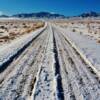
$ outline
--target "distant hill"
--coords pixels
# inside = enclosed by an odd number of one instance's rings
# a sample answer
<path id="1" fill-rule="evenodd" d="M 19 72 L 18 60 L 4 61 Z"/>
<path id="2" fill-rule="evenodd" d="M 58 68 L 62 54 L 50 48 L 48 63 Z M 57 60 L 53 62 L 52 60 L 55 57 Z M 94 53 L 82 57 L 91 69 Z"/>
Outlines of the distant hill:
<path id="1" fill-rule="evenodd" d="M 95 12 L 91 11 L 92 12 L 84 13 L 78 16 L 79 17 L 99 17 L 100 15 L 100 13 Z M 77 17 L 77 16 L 76 15 L 76 17 Z"/>
<path id="2" fill-rule="evenodd" d="M 10 16 L 6 15 L 0 15 L 0 18 L 8 18 Z"/>
<path id="3" fill-rule="evenodd" d="M 83 13 L 77 16 L 73 16 L 67 17 L 64 15 L 52 13 L 47 12 L 43 12 L 31 13 L 24 13 L 16 14 L 11 16 L 5 15 L 0 15 L 0 18 L 6 18 L 10 17 L 23 18 L 66 18 L 79 17 L 87 18 L 88 17 L 100 17 L 100 13 L 95 12 L 91 11 L 92 12 Z"/>
<path id="4" fill-rule="evenodd" d="M 16 14 L 11 17 L 25 18 L 33 18 L 31 17 L 38 18 L 65 18 L 65 16 L 63 15 L 50 13 L 48 12 L 40 12 L 36 13 L 30 13 L 26 14 L 28 13 Z"/>

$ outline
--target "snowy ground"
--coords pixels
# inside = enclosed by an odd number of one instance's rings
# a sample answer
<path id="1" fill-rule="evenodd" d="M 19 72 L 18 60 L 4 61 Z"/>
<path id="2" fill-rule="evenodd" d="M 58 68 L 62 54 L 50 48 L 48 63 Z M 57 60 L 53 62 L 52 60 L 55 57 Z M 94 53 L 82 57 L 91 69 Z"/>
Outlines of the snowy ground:
<path id="1" fill-rule="evenodd" d="M 86 55 L 85 53 L 83 54 L 83 52 L 81 48 L 82 46 L 91 48 L 93 46 L 87 46 L 85 41 L 88 41 L 88 45 L 90 43 L 94 44 L 98 42 L 89 40 L 86 35 L 76 34 L 71 31 L 73 30 L 67 29 L 67 30 L 60 27 L 56 25 L 50 23 L 46 23 L 44 28 L 42 28 L 36 31 L 22 37 L 16 40 L 12 43 L 7 46 L 3 47 L 2 48 L 0 52 L 1 65 L 0 72 L 0 100 L 100 100 L 100 77 L 96 72 L 95 74 L 94 66 L 92 67 L 88 62 L 87 64 L 87 59 L 89 60 L 89 58 L 84 58 L 81 54 Z M 99 73 L 99 67 L 95 66 L 97 67 L 95 67 L 98 73 Z M 80 43 L 81 40 L 85 42 L 82 44 Z M 70 35 L 75 34 L 72 36 Z"/>
<path id="2" fill-rule="evenodd" d="M 0 47 L 0 68 L 2 65 L 3 64 L 13 56 L 16 54 L 17 54 L 17 52 L 31 41 L 32 41 L 32 39 L 38 35 L 46 26 L 45 27 L 35 31 L 36 32 L 32 32 L 28 34 L 26 34 L 12 41 L 11 43 L 2 45 Z"/>
<path id="3" fill-rule="evenodd" d="M 98 43 L 99 38 L 100 40 L 100 35 L 99 31 L 100 30 L 96 30 L 97 27 L 97 29 L 100 27 L 100 23 L 99 25 L 95 23 L 95 24 L 91 25 L 93 26 L 94 25 L 94 28 L 89 31 L 93 31 L 92 32 L 98 31 L 98 33 L 96 34 L 89 33 L 87 27 L 86 29 L 86 24 L 85 26 L 82 24 L 77 23 L 75 24 L 72 25 L 72 24 L 65 26 L 67 25 L 63 26 L 63 29 L 65 30 L 62 30 L 68 37 L 78 48 L 86 57 L 98 71 L 100 74 L 100 52 L 99 54 L 100 48 L 100 43 Z M 75 31 L 76 32 L 73 32 L 73 28 Z"/>

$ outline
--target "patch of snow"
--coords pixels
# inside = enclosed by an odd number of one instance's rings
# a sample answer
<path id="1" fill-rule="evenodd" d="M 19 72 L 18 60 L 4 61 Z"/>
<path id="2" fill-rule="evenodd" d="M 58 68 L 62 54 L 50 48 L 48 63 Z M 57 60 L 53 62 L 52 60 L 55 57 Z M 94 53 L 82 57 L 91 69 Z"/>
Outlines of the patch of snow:
<path id="1" fill-rule="evenodd" d="M 93 67 L 100 76 L 99 71 L 100 73 L 100 44 L 96 43 L 95 39 L 91 39 L 91 38 L 85 35 L 77 33 L 78 32 L 71 32 L 73 31 L 69 28 L 67 29 L 58 27 L 58 30 L 59 28 L 61 32 L 65 34 L 63 35 L 67 35 L 65 36 L 68 37 L 69 41 L 71 41 L 73 47 L 79 51 L 83 58 L 83 55 L 86 61 L 87 61 L 89 65 Z"/>
<path id="2" fill-rule="evenodd" d="M 45 52 L 42 63 L 42 65 L 41 65 L 37 75 L 37 80 L 34 87 L 32 96 L 32 100 L 49 100 L 57 98 L 55 96 L 55 81 L 54 70 L 53 66 L 54 68 L 54 60 L 53 45 L 53 34 L 50 34 L 47 39 L 47 45 L 44 46 L 46 46 L 45 49 L 46 49 Z"/>
<path id="3" fill-rule="evenodd" d="M 0 66 L 2 66 L 2 64 L 6 62 L 14 55 L 21 49 L 31 41 L 33 41 L 31 40 L 35 37 L 42 31 L 46 28 L 47 24 L 46 23 L 44 27 L 37 30 L 29 34 L 25 34 L 25 35 L 14 40 L 12 43 L 0 46 Z"/>

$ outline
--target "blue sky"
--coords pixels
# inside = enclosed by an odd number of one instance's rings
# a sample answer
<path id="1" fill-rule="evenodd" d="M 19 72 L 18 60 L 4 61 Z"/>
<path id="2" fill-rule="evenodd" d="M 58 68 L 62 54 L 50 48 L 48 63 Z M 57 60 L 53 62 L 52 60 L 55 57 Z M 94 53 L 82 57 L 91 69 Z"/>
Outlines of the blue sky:
<path id="1" fill-rule="evenodd" d="M 91 11 L 95 11 L 100 12 L 100 0 L 0 0 L 0 14 L 2 13 L 6 14 L 6 13 L 10 15 L 12 14 L 21 13 L 28 12 L 26 13 L 34 12 L 45 11 L 58 13 L 63 14 L 69 16 L 73 15 L 77 15 L 81 13 Z"/>

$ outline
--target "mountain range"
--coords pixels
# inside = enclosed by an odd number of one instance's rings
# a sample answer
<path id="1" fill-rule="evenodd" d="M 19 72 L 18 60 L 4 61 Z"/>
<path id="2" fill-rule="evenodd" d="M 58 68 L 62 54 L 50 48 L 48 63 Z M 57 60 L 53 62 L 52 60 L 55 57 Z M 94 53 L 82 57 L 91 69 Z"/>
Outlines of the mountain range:
<path id="1" fill-rule="evenodd" d="M 59 14 L 52 13 L 46 12 L 39 12 L 35 13 L 24 13 L 16 14 L 11 16 L 5 15 L 0 15 L 0 17 L 6 17 L 4 18 L 10 17 L 23 18 L 66 18 L 66 16 Z"/>
<path id="2" fill-rule="evenodd" d="M 78 16 L 80 17 L 100 17 L 100 13 L 95 12 L 91 11 L 91 12 L 81 14 L 81 15 Z"/>
<path id="3" fill-rule="evenodd" d="M 16 14 L 11 16 L 5 15 L 0 15 L 0 17 L 6 18 L 9 17 L 24 18 L 68 18 L 64 15 L 54 13 L 44 12 L 38 12 L 36 13 L 24 13 Z M 100 13 L 95 12 L 91 11 L 92 12 L 83 13 L 77 16 L 70 16 L 73 17 L 84 17 L 82 18 L 91 17 L 100 17 Z"/>
<path id="4" fill-rule="evenodd" d="M 26 18 L 34 17 L 35 18 L 65 18 L 65 16 L 60 14 L 54 14 L 56 13 L 52 14 L 54 13 L 44 12 L 40 12 L 36 13 L 32 13 L 26 14 L 27 13 L 18 14 L 11 16 L 13 17 Z"/>

